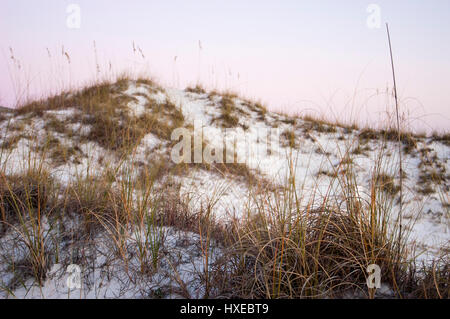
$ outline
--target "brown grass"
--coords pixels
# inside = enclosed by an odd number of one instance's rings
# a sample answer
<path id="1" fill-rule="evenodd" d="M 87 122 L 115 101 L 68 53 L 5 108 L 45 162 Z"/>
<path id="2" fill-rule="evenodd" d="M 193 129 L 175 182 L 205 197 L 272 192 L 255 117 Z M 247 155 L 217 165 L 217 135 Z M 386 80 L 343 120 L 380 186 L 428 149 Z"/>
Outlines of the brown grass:
<path id="1" fill-rule="evenodd" d="M 370 140 L 382 140 L 394 142 L 398 141 L 399 136 L 397 131 L 393 129 L 387 130 L 376 130 L 368 128 L 364 128 L 366 129 L 361 130 L 359 134 L 359 138 L 361 143 L 363 144 Z M 403 145 L 403 151 L 408 154 L 415 150 L 417 147 L 417 137 L 410 133 L 401 132 L 400 139 Z"/>
<path id="2" fill-rule="evenodd" d="M 53 183 L 48 172 L 40 169 L 30 170 L 21 175 L 10 176 L 0 175 L 0 237 L 4 235 L 8 230 L 13 230 L 20 236 L 17 244 L 26 246 L 26 254 L 18 264 L 12 262 L 10 266 L 14 271 L 18 270 L 19 278 L 13 278 L 13 285 L 22 277 L 26 279 L 31 276 L 35 278 L 38 283 L 42 284 L 46 277 L 47 272 L 50 266 L 49 259 L 52 252 L 49 252 L 46 244 L 47 240 L 44 229 L 43 221 L 45 217 L 49 217 L 52 213 L 52 208 L 56 198 L 54 191 Z"/>
<path id="3" fill-rule="evenodd" d="M 101 176 L 87 176 L 63 187 L 56 185 L 45 170 L 30 171 L 18 176 L 0 175 L 0 237 L 16 226 L 19 236 L 29 251 L 29 257 L 10 266 L 17 274 L 13 287 L 33 276 L 41 286 L 57 252 L 48 252 L 43 233 L 43 215 L 59 222 L 65 218 L 81 221 L 76 229 L 66 230 L 63 222 L 59 224 L 64 240 L 72 244 L 82 242 L 95 250 L 94 238 L 100 234 L 107 234 L 113 241 L 113 254 L 127 264 L 131 254 L 124 243 L 131 238 L 130 229 L 144 227 L 149 237 L 158 236 L 156 228 L 164 225 L 199 234 L 198 253 L 204 260 L 207 269 L 196 274 L 205 284 L 205 297 L 238 298 L 340 298 L 348 296 L 375 298 L 378 294 L 366 286 L 366 267 L 372 263 L 381 266 L 383 282 L 392 288 L 394 297 L 448 298 L 448 260 L 438 260 L 431 267 L 425 266 L 420 271 L 413 268 L 409 259 L 405 233 L 390 229 L 389 219 L 392 213 L 392 197 L 399 191 L 394 178 L 374 168 L 368 201 L 362 198 L 352 168 L 353 160 L 347 153 L 342 159 L 340 165 L 346 168 L 338 174 L 321 171 L 339 185 L 337 192 L 329 191 L 317 200 L 314 192 L 309 199 L 305 191 L 298 189 L 292 176 L 286 186 L 275 189 L 267 186 L 271 182 L 265 180 L 245 164 L 186 164 L 174 165 L 168 161 L 167 154 L 155 156 L 151 164 L 134 163 L 129 167 L 110 168 Z M 83 123 L 92 127 L 86 139 L 94 141 L 109 150 L 129 151 L 149 132 L 165 140 L 169 140 L 173 129 L 184 125 L 184 118 L 180 110 L 171 102 L 159 104 L 150 99 L 146 107 L 149 112 L 139 117 L 130 116 L 125 107 L 133 98 L 119 94 L 128 87 L 128 81 L 124 79 L 115 84 L 102 83 L 77 92 L 67 93 L 24 105 L 16 113 L 42 117 L 46 111 L 72 107 L 81 110 Z M 225 223 L 214 219 L 214 203 L 208 202 L 193 211 L 180 192 L 180 186 L 170 178 L 193 167 L 239 178 L 249 184 L 251 208 L 242 212 L 242 219 Z M 161 244 L 159 239 L 142 244 L 140 272 L 151 274 L 158 268 Z M 49 135 L 41 146 L 44 153 L 62 163 L 79 153 L 76 147 L 63 146 L 53 135 Z M 239 124 L 233 95 L 224 93 L 221 97 L 221 116 L 217 119 L 225 127 L 233 127 Z M 335 132 L 340 125 L 306 118 L 305 130 L 315 130 L 319 132 Z M 362 130 L 360 140 L 379 139 L 397 141 L 397 132 Z M 66 122 L 53 118 L 47 123 L 49 130 L 67 135 Z M 402 134 L 401 139 L 405 148 L 415 149 L 416 141 L 412 135 Z M 221 258 L 211 263 L 208 249 L 214 244 L 221 249 Z M 295 131 L 286 131 L 284 135 L 291 147 L 295 146 Z M 435 179 L 442 184 L 446 184 L 446 177 L 423 175 L 422 180 Z M 266 108 L 255 104 L 253 109 L 262 117 L 266 116 Z M 180 281 L 180 289 L 187 295 L 187 288 Z M 154 85 L 152 81 L 141 80 L 141 84 Z M 285 122 L 295 125 L 296 121 L 289 118 Z M 308 204 L 301 204 L 304 198 Z"/>
<path id="4" fill-rule="evenodd" d="M 198 84 L 194 87 L 189 87 L 185 89 L 186 92 L 198 94 L 206 94 L 206 93 L 205 89 L 200 85 Z"/>
<path id="5" fill-rule="evenodd" d="M 239 120 L 237 116 L 235 115 L 236 111 L 236 107 L 234 101 L 234 96 L 227 94 L 223 95 L 220 102 L 220 106 L 221 114 L 218 118 L 214 119 L 213 122 L 216 120 L 220 122 L 221 123 L 223 128 L 231 128 L 235 127 L 239 124 Z"/>
<path id="6" fill-rule="evenodd" d="M 295 148 L 297 145 L 296 140 L 296 136 L 294 131 L 292 130 L 286 130 L 281 134 L 282 138 L 284 138 L 285 142 L 285 144 L 292 148 Z"/>
<path id="7" fill-rule="evenodd" d="M 374 183 L 375 182 L 377 187 L 388 194 L 392 196 L 396 195 L 400 190 L 400 186 L 395 184 L 394 177 L 385 173 L 381 173 L 376 176 Z"/>

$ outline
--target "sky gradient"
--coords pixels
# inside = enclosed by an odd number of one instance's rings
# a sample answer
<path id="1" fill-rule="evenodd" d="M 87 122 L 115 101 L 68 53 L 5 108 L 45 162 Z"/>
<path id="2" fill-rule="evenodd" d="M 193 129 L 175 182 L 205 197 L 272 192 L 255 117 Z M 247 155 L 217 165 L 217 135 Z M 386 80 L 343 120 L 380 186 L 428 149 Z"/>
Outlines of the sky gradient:
<path id="1" fill-rule="evenodd" d="M 393 46 L 401 108 L 409 126 L 415 129 L 448 131 L 450 124 L 450 0 L 344 1 L 327 0 L 313 1 L 286 0 L 282 1 L 225 1 L 139 0 L 121 1 L 1 0 L 0 8 L 0 104 L 14 106 L 17 100 L 54 93 L 66 88 L 80 86 L 97 78 L 110 77 L 123 71 L 153 75 L 162 84 L 181 88 L 199 82 L 211 89 L 230 89 L 243 95 L 266 103 L 270 109 L 299 113 L 309 113 L 343 121 L 358 120 L 361 124 L 382 125 L 386 123 L 386 110 L 392 111 L 392 99 L 385 92 L 392 90 L 392 79 L 386 33 L 384 23 L 389 21 Z M 80 7 L 80 29 L 72 29 L 67 26 L 67 6 L 73 3 Z M 369 28 L 367 20 L 372 13 L 366 11 L 372 2 L 380 8 L 381 28 Z M 11 59 L 10 47 L 13 51 L 16 62 Z"/>

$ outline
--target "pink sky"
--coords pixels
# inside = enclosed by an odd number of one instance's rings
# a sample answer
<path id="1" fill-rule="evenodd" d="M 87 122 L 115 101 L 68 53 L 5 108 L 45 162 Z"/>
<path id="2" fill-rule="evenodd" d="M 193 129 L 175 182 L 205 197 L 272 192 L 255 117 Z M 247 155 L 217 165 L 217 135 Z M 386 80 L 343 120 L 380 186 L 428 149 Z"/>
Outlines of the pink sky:
<path id="1" fill-rule="evenodd" d="M 0 7 L 0 104 L 14 106 L 18 90 L 33 96 L 42 96 L 68 87 L 80 85 L 96 78 L 96 60 L 100 63 L 101 76 L 109 77 L 121 71 L 150 74 L 164 85 L 183 87 L 199 81 L 208 88 L 230 89 L 264 102 L 272 109 L 297 113 L 306 112 L 342 120 L 357 119 L 361 122 L 376 125 L 385 124 L 385 108 L 392 109 L 392 99 L 386 101 L 386 88 L 392 89 L 392 80 L 384 22 L 389 22 L 393 43 L 398 85 L 402 110 L 409 119 L 409 124 L 416 129 L 448 131 L 450 120 L 450 4 L 448 0 L 437 1 L 403 0 L 374 2 L 381 10 L 381 28 L 369 28 L 367 7 L 373 2 L 350 0 L 342 3 L 330 0 L 314 1 L 136 1 L 118 1 L 2 0 Z M 66 22 L 69 15 L 66 10 L 70 3 L 76 3 L 81 10 L 80 29 L 68 29 Z M 19 71 L 10 58 L 10 46 L 22 66 Z M 132 41 L 143 50 L 145 58 L 133 52 Z M 62 55 L 62 47 L 70 55 L 71 63 Z M 92 45 L 95 40 L 97 48 L 97 58 Z M 203 47 L 199 51 L 199 40 Z"/>

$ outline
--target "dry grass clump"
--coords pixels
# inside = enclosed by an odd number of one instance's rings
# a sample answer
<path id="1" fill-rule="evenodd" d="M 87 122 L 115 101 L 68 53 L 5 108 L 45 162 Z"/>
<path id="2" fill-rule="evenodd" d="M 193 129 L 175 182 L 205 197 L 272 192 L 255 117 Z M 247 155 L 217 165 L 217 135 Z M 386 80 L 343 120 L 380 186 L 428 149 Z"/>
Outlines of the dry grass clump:
<path id="1" fill-rule="evenodd" d="M 295 148 L 297 144 L 296 141 L 296 136 L 294 131 L 292 130 L 285 130 L 282 134 L 281 136 L 284 140 L 285 144 L 291 148 Z"/>
<path id="2" fill-rule="evenodd" d="M 8 122 L 7 129 L 10 132 L 15 132 L 19 133 L 23 131 L 25 128 L 25 121 L 20 121 L 14 120 L 16 121 L 12 121 Z"/>
<path id="3" fill-rule="evenodd" d="M 450 146 L 450 133 L 446 133 L 441 135 L 436 133 L 434 133 L 431 137 L 432 141 L 437 141 L 442 143 L 448 146 Z"/>
<path id="4" fill-rule="evenodd" d="M 336 178 L 338 175 L 338 171 L 333 171 L 333 172 L 325 170 L 319 170 L 319 173 L 318 171 L 317 176 L 321 176 L 321 175 L 330 177 L 331 178 Z"/>
<path id="5" fill-rule="evenodd" d="M 227 164 L 223 163 L 218 163 L 220 164 L 215 163 L 208 169 L 211 169 L 218 172 L 219 174 L 227 176 L 231 175 L 238 180 L 243 182 L 250 186 L 252 185 L 256 185 L 264 179 L 260 177 L 256 171 L 250 169 L 247 164 L 243 163 L 231 163 Z M 266 181 L 267 185 L 271 184 Z"/>
<path id="6" fill-rule="evenodd" d="M 169 101 L 160 104 L 153 100 L 149 100 L 149 102 L 146 106 L 150 111 L 139 117 L 133 127 L 138 127 L 142 129 L 141 136 L 150 132 L 162 139 L 169 140 L 171 139 L 171 134 L 176 128 L 183 127 L 185 119 L 182 112 L 176 105 Z"/>
<path id="7" fill-rule="evenodd" d="M 423 185 L 416 191 L 421 194 L 425 196 L 435 193 L 436 191 L 432 185 L 428 183 Z"/>
<path id="8" fill-rule="evenodd" d="M 175 165 L 172 165 L 171 161 L 164 155 L 159 154 L 156 156 L 151 157 L 151 164 L 147 164 L 140 162 L 136 163 L 136 167 L 134 168 L 137 172 L 137 182 L 136 187 L 140 189 L 146 185 L 149 179 L 153 181 L 158 181 L 167 176 L 175 175 L 178 173 Z"/>
<path id="9" fill-rule="evenodd" d="M 163 139 L 169 139 L 173 129 L 182 126 L 184 119 L 181 111 L 170 101 L 160 104 L 147 96 L 148 102 L 146 106 L 147 112 L 138 117 L 132 116 L 127 107 L 128 103 L 136 99 L 123 93 L 129 85 L 129 79 L 123 78 L 114 83 L 105 82 L 91 86 L 77 92 L 65 93 L 41 101 L 33 102 L 18 108 L 16 114 L 29 114 L 42 116 L 45 111 L 61 109 L 74 108 L 81 111 L 84 116 L 63 121 L 53 116 L 46 124 L 46 129 L 72 137 L 76 132 L 68 131 L 67 124 L 71 121 L 78 121 L 90 128 L 88 136 L 82 136 L 82 140 L 87 140 L 95 142 L 107 149 L 115 151 L 128 151 L 140 141 L 142 137 L 151 132 Z M 136 84 L 155 85 L 151 80 L 140 79 Z"/>
<path id="10" fill-rule="evenodd" d="M 379 173 L 375 178 L 374 182 L 375 182 L 377 187 L 388 194 L 392 195 L 393 196 L 397 194 L 400 190 L 400 186 L 395 184 L 394 177 L 385 173 Z"/>
<path id="11" fill-rule="evenodd" d="M 206 92 L 204 88 L 199 84 L 198 84 L 194 87 L 189 87 L 185 89 L 186 92 L 198 94 L 206 94 Z"/>
<path id="12" fill-rule="evenodd" d="M 336 133 L 338 129 L 334 126 L 326 124 L 322 124 L 321 122 L 317 121 L 306 121 L 303 125 L 304 132 L 307 133 L 312 132 L 310 131 L 315 131 L 319 133 Z"/>
<path id="13" fill-rule="evenodd" d="M 16 110 L 16 114 L 30 114 L 34 116 L 43 116 L 45 111 L 73 108 L 80 110 L 85 116 L 81 123 L 92 126 L 88 139 L 97 142 L 105 148 L 114 149 L 118 149 L 128 144 L 129 138 L 135 138 L 136 135 L 125 112 L 126 105 L 132 98 L 119 94 L 128 87 L 128 79 L 120 79 L 115 83 L 103 82 L 83 89 L 77 92 L 64 92 L 56 96 L 43 100 L 37 101 L 21 106 Z M 45 124 L 47 128 L 59 133 L 67 134 L 66 122 L 53 118 Z"/>
<path id="14" fill-rule="evenodd" d="M 375 298 L 378 294 L 376 290 L 366 286 L 367 267 L 374 263 L 381 268 L 382 283 L 391 288 L 390 298 L 448 298 L 448 261 L 422 269 L 424 276 L 419 277 L 408 259 L 408 252 L 406 242 L 408 235 L 397 223 L 391 224 L 392 194 L 396 194 L 398 190 L 392 177 L 380 172 L 380 166 L 374 169 L 369 199 L 364 199 L 359 192 L 353 171 L 349 169 L 342 175 L 330 175 L 339 185 L 339 193 L 327 193 L 320 206 L 312 203 L 305 206 L 300 205 L 302 193 L 296 190 L 295 182 L 292 178 L 283 192 L 261 198 L 254 197 L 256 210 L 249 211 L 245 220 L 233 222 L 229 234 L 226 253 L 221 261 L 216 264 L 211 279 L 218 291 L 218 296 L 229 298 L 323 298 L 362 297 Z"/>
<path id="15" fill-rule="evenodd" d="M 207 149 L 209 145 L 205 138 L 203 140 L 199 151 L 203 159 L 200 163 L 194 163 L 196 148 L 193 136 L 194 134 L 193 129 L 190 125 L 186 125 L 188 130 L 189 128 L 191 144 L 190 150 L 191 152 L 188 156 L 190 163 L 180 162 L 182 163 L 175 164 L 167 157 L 163 156 L 162 160 L 165 164 L 160 166 L 165 168 L 163 169 L 164 175 L 169 175 L 180 176 L 184 175 L 191 169 L 199 169 L 221 175 L 219 176 L 232 177 L 236 180 L 251 185 L 257 184 L 263 180 L 256 170 L 251 170 L 246 163 L 240 163 L 237 152 L 234 151 L 232 163 L 226 163 L 228 154 L 226 148 L 220 148 L 212 150 L 212 155 L 220 158 L 219 162 L 214 159 L 210 164 L 206 162 L 203 157 L 203 151 Z M 158 159 L 156 166 L 160 167 Z M 176 143 L 179 141 L 172 141 L 171 144 Z M 219 151 L 219 155 L 215 153 Z"/>
<path id="16" fill-rule="evenodd" d="M 450 262 L 447 247 L 447 251 L 444 250 L 442 256 L 432 261 L 430 265 L 425 265 L 424 263 L 420 266 L 412 266 L 410 271 L 411 273 L 407 289 L 408 294 L 407 297 L 419 299 L 450 299 L 450 270 L 449 266 Z"/>
<path id="17" fill-rule="evenodd" d="M 8 261 L 11 265 L 9 267 L 19 274 L 19 277 L 34 277 L 37 282 L 42 284 L 45 279 L 48 270 L 50 266 L 50 257 L 51 253 L 48 249 L 48 234 L 45 223 L 52 213 L 52 208 L 56 198 L 55 191 L 52 181 L 47 171 L 37 167 L 36 169 L 27 171 L 23 175 L 11 176 L 2 175 L 0 178 L 0 210 L 1 214 L 0 225 L 0 237 L 5 235 L 6 231 L 10 231 L 17 236 L 18 240 L 17 245 L 24 248 L 25 254 L 20 262 Z M 14 278 L 13 282 L 17 283 L 18 278 Z"/>
<path id="18" fill-rule="evenodd" d="M 56 132 L 62 134 L 67 134 L 68 132 L 67 124 L 63 121 L 52 115 L 50 116 L 47 115 L 46 118 L 47 120 L 44 127 L 45 130 L 50 131 Z"/>
<path id="19" fill-rule="evenodd" d="M 441 260 L 433 261 L 431 267 L 423 267 L 422 273 L 425 273 L 425 277 L 421 280 L 420 280 L 418 285 L 421 289 L 419 291 L 416 295 L 417 298 L 433 299 L 450 299 L 450 262 L 447 254 L 447 258 L 442 258 Z"/>
<path id="20" fill-rule="evenodd" d="M 76 158 L 80 155 L 81 151 L 79 147 L 75 145 L 76 146 L 59 145 L 59 146 L 53 149 L 50 154 L 50 157 L 55 165 L 62 165 L 68 162 L 73 158 L 74 159 L 74 163 L 79 163 L 79 160 Z"/>
<path id="21" fill-rule="evenodd" d="M 237 298 L 295 298 L 342 297 L 345 293 L 362 294 L 372 298 L 376 292 L 366 287 L 366 267 L 372 263 L 381 266 L 383 282 L 389 283 L 393 287 L 398 287 L 398 283 L 406 274 L 403 269 L 404 241 L 388 232 L 387 217 L 376 201 L 376 193 L 371 204 L 357 198 L 356 189 L 352 189 L 352 184 L 347 183 L 351 190 L 347 193 L 344 200 L 347 208 L 340 207 L 334 203 L 334 199 L 325 199 L 323 205 L 315 209 L 312 207 L 301 209 L 298 203 L 299 198 L 293 184 L 284 195 L 271 202 L 266 197 L 257 204 L 257 211 L 251 214 L 247 220 L 235 224 L 234 233 L 234 241 L 230 248 L 227 267 L 222 265 L 225 277 L 215 278 L 223 285 L 221 293 L 228 297 Z"/>
<path id="22" fill-rule="evenodd" d="M 431 182 L 435 184 L 440 185 L 446 182 L 448 178 L 445 174 L 445 171 L 439 171 L 435 169 L 431 168 L 431 169 L 426 171 L 424 170 L 420 173 L 419 178 L 419 183 L 422 184 L 427 184 Z"/>
<path id="23" fill-rule="evenodd" d="M 3 140 L 0 146 L 0 148 L 4 150 L 8 149 L 12 149 L 16 147 L 19 141 L 25 136 L 21 134 L 22 135 L 12 135 L 5 138 Z"/>
<path id="24" fill-rule="evenodd" d="M 8 110 L 4 110 L 1 106 L 0 109 L 0 124 L 9 119 L 10 117 L 5 113 L 12 113 L 12 110 L 6 109 Z"/>
<path id="25" fill-rule="evenodd" d="M 115 177 L 112 172 L 102 177 L 87 177 L 76 181 L 68 187 L 64 199 L 60 204 L 58 208 L 60 212 L 69 217 L 81 220 L 81 228 L 75 236 L 78 238 L 92 238 L 100 232 L 108 228 L 117 226 L 126 227 L 127 223 L 127 212 L 124 206 L 124 202 L 119 193 L 112 185 L 116 180 L 116 175 Z"/>
<path id="26" fill-rule="evenodd" d="M 161 89 L 159 85 L 153 80 L 147 77 L 146 78 L 142 77 L 138 77 L 136 80 L 136 84 L 139 85 L 146 85 L 153 88 L 160 89 Z M 124 84 L 123 86 L 125 86 Z"/>
<path id="27" fill-rule="evenodd" d="M 38 142 L 34 141 L 36 145 L 32 145 L 31 149 L 36 152 L 40 152 L 52 160 L 53 164 L 57 166 L 63 165 L 69 162 L 79 163 L 80 157 L 84 155 L 82 151 L 76 143 L 72 143 L 68 144 L 61 142 L 59 138 L 48 132 L 42 140 Z"/>
<path id="28" fill-rule="evenodd" d="M 182 175 L 191 168 L 197 168 L 227 177 L 231 176 L 238 181 L 243 182 L 250 186 L 260 183 L 263 179 L 258 173 L 257 171 L 250 169 L 246 163 L 239 163 L 237 154 L 235 152 L 232 163 L 214 162 L 209 164 L 204 162 L 200 163 L 181 163 L 176 165 L 171 171 L 174 174 Z M 193 159 L 195 150 L 193 138 L 191 141 L 191 159 Z M 214 150 L 222 153 L 222 159 L 226 159 L 226 148 L 221 150 Z M 208 146 L 207 142 L 203 140 L 201 149 L 203 150 Z M 267 185 L 271 184 L 266 181 Z"/>
<path id="29" fill-rule="evenodd" d="M 382 140 L 394 142 L 397 142 L 399 139 L 398 131 L 394 129 L 384 130 L 375 130 L 370 128 L 366 128 L 361 130 L 359 134 L 359 139 L 363 144 L 370 140 Z M 405 132 L 400 132 L 400 140 L 403 145 L 403 151 L 408 154 L 415 150 L 417 146 L 417 138 L 413 134 Z"/>
<path id="30" fill-rule="evenodd" d="M 307 131 L 314 130 L 320 133 L 337 133 L 337 127 L 343 128 L 346 134 L 350 133 L 354 130 L 358 129 L 357 124 L 352 124 L 348 125 L 337 121 L 333 122 L 328 120 L 310 115 L 304 115 L 299 118 L 306 122 L 304 129 Z"/>
<path id="31" fill-rule="evenodd" d="M 83 124 L 92 125 L 89 134 L 86 138 L 91 141 L 95 141 L 100 145 L 105 148 L 113 150 L 118 150 L 129 145 L 129 141 L 138 137 L 138 132 L 131 125 L 131 119 L 125 114 L 123 114 L 123 119 L 116 115 L 114 111 L 108 114 L 107 111 L 102 112 L 101 111 L 93 113 L 90 118 L 83 121 Z"/>
<path id="32" fill-rule="evenodd" d="M 423 195 L 429 195 L 438 191 L 432 185 L 443 185 L 445 188 L 449 179 L 450 181 L 450 175 L 446 175 L 445 170 L 433 168 L 427 169 L 422 169 L 419 175 L 419 179 L 418 180 L 420 188 L 417 191 Z"/>
<path id="33" fill-rule="evenodd" d="M 35 101 L 19 106 L 15 111 L 16 115 L 22 115 L 31 113 L 34 116 L 42 116 L 45 111 L 66 109 L 69 108 L 76 108 L 89 113 L 96 109 L 101 108 L 115 107 L 118 100 L 112 96 L 121 92 L 128 86 L 128 79 L 122 78 L 115 83 L 113 83 L 106 81 L 92 85 L 76 92 L 63 92 L 60 94 L 44 99 Z"/>
<path id="34" fill-rule="evenodd" d="M 254 112 L 256 112 L 258 115 L 258 119 L 260 120 L 264 120 L 267 113 L 267 107 L 263 105 L 263 104 L 259 102 L 255 103 L 248 102 L 246 105 Z"/>
<path id="35" fill-rule="evenodd" d="M 442 186 L 445 191 L 447 191 L 447 184 L 450 179 L 450 175 L 447 173 L 445 165 L 440 161 L 436 153 L 430 156 L 430 151 L 427 147 L 420 150 L 421 160 L 418 166 L 420 173 L 418 179 L 418 192 L 424 195 L 429 195 L 438 191 L 433 186 Z"/>
<path id="36" fill-rule="evenodd" d="M 127 149 L 131 146 L 139 142 L 142 137 L 149 131 L 149 123 L 145 123 L 145 119 L 136 119 L 128 114 L 125 108 L 131 98 L 122 96 L 110 99 L 106 97 L 107 101 L 100 102 L 96 107 L 92 107 L 88 117 L 83 118 L 83 124 L 90 125 L 91 128 L 87 139 L 98 143 L 102 146 L 108 149 L 115 150 Z M 89 101 L 87 105 L 96 105 L 94 101 Z M 104 103 L 109 103 L 108 107 L 100 107 Z"/>
<path id="37" fill-rule="evenodd" d="M 1 214 L 0 235 L 4 233 L 8 228 L 21 220 L 25 222 L 28 217 L 32 217 L 36 213 L 47 213 L 47 205 L 49 201 L 49 187 L 51 180 L 46 172 L 29 171 L 25 174 L 18 176 L 12 176 L 0 175 L 0 208 Z"/>
<path id="38" fill-rule="evenodd" d="M 358 145 L 358 146 L 352 150 L 352 154 L 355 155 L 366 155 L 367 157 L 367 152 L 373 151 L 372 150 L 368 144 L 367 146 L 367 144 L 363 146 L 359 144 Z"/>
<path id="39" fill-rule="evenodd" d="M 175 227 L 176 229 L 190 232 L 198 234 L 204 234 L 208 233 L 210 238 L 213 238 L 214 240 L 223 244 L 228 240 L 229 235 L 227 226 L 221 223 L 216 220 L 212 211 L 213 203 L 205 203 L 205 206 L 194 212 L 188 207 L 188 203 L 180 197 L 179 189 L 175 188 L 170 188 L 162 196 L 160 209 L 156 218 L 157 225 Z"/>
<path id="40" fill-rule="evenodd" d="M 212 121 L 219 120 L 223 127 L 226 128 L 231 128 L 235 127 L 239 124 L 239 120 L 237 116 L 235 115 L 236 111 L 236 106 L 234 102 L 234 96 L 230 94 L 223 94 L 220 103 L 220 107 L 221 115 L 217 118 Z"/>
<path id="41" fill-rule="evenodd" d="M 369 128 L 365 128 L 360 131 L 359 136 L 360 140 L 364 141 L 371 140 L 375 140 L 379 139 L 380 135 L 380 132 L 376 130 Z"/>
<path id="42" fill-rule="evenodd" d="M 282 123 L 287 124 L 294 126 L 297 124 L 297 119 L 293 117 L 286 117 L 288 116 L 284 117 L 281 121 Z"/>

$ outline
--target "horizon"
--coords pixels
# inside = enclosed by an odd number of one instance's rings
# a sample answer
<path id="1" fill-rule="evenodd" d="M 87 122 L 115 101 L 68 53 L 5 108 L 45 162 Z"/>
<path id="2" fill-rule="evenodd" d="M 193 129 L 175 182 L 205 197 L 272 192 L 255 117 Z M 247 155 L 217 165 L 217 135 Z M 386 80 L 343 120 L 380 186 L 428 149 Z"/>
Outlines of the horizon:
<path id="1" fill-rule="evenodd" d="M 208 89 L 232 90 L 246 97 L 262 101 L 270 110 L 314 115 L 345 122 L 356 121 L 361 125 L 383 125 L 386 120 L 386 110 L 393 112 L 393 98 L 387 99 L 386 91 L 390 92 L 393 86 L 385 23 L 390 26 L 401 112 L 408 120 L 407 127 L 417 131 L 447 131 L 450 123 L 450 60 L 450 43 L 442 40 L 450 37 L 450 2 L 441 0 L 427 2 L 417 1 L 350 1 L 340 4 L 327 0 L 319 3 L 290 1 L 279 3 L 264 1 L 253 3 L 198 1 L 187 3 L 180 1 L 159 2 L 155 1 L 112 2 L 64 1 L 46 0 L 39 3 L 7 0 L 0 3 L 0 34 L 2 38 L 0 64 L 2 70 L 8 70 L 0 75 L 0 105 L 14 107 L 27 99 L 46 96 L 68 88 L 79 87 L 100 78 L 110 77 L 125 71 L 134 74 L 150 75 L 163 85 L 181 88 L 199 83 Z M 10 58 L 10 47 L 20 64 L 20 71 Z M 16 93 L 19 88 L 24 95 Z"/>

